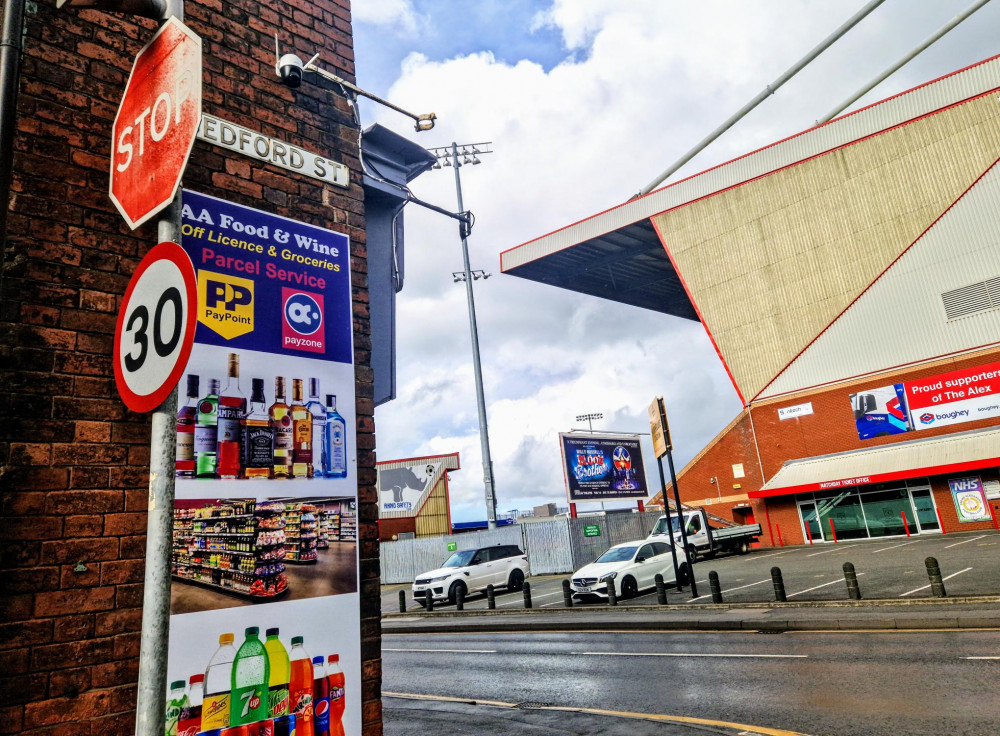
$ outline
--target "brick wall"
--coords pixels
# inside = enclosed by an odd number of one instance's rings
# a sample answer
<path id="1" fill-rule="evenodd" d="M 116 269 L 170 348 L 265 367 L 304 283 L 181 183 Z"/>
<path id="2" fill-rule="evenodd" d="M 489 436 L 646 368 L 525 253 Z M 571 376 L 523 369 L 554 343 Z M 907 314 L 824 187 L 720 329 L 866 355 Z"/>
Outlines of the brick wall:
<path id="1" fill-rule="evenodd" d="M 155 241 L 155 224 L 130 232 L 107 198 L 111 126 L 134 56 L 156 28 L 153 22 L 93 11 L 59 10 L 41 2 L 28 4 L 17 135 L 0 310 L 0 346 L 4 382 L 0 390 L 0 574 L 0 733 L 100 735 L 132 733 L 141 612 L 149 427 L 147 417 L 128 412 L 116 394 L 110 357 L 118 306 L 132 271 Z M 198 142 L 183 184 L 195 190 L 339 231 L 351 237 L 356 373 L 364 734 L 381 734 L 377 511 L 363 196 L 357 154 L 357 134 L 345 100 L 308 83 L 295 92 L 279 85 L 273 73 L 273 34 L 279 30 L 284 46 L 305 58 L 320 50 L 324 65 L 350 80 L 354 71 L 349 0 L 187 0 L 186 21 L 204 39 L 204 111 L 342 161 L 352 170 L 349 190 L 330 187 Z"/>
<path id="2" fill-rule="evenodd" d="M 947 358 L 913 369 L 889 373 L 820 390 L 802 392 L 779 400 L 753 405 L 752 420 L 745 411 L 678 473 L 678 488 L 683 502 L 702 506 L 710 513 L 736 521 L 732 508 L 738 503 L 751 503 L 757 521 L 764 529 L 763 544 L 780 543 L 776 529 L 780 525 L 782 541 L 801 545 L 804 541 L 794 502 L 770 498 L 766 510 L 762 500 L 736 498 L 761 487 L 765 478 L 772 478 L 787 460 L 855 450 L 1000 425 L 1000 421 L 991 419 L 866 440 L 859 440 L 849 395 L 858 391 L 926 377 L 1000 361 L 1000 351 L 993 349 L 974 354 Z M 994 527 L 992 522 L 959 524 L 945 477 L 932 481 L 936 501 L 947 529 L 977 530 Z M 778 408 L 806 403 L 812 403 L 814 414 L 783 420 L 778 419 Z M 746 478 L 734 478 L 732 465 L 743 463 Z M 976 472 L 971 475 L 993 476 L 990 471 Z M 767 529 L 768 514 L 774 528 L 770 534 Z"/>

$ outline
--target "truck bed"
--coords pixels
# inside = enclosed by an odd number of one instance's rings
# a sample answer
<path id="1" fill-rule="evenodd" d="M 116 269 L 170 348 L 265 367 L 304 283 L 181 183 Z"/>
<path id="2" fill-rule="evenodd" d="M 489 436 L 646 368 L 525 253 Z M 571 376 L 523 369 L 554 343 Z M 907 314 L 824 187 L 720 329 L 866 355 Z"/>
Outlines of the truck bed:
<path id="1" fill-rule="evenodd" d="M 737 538 L 755 536 L 760 536 L 762 532 L 762 528 L 760 524 L 751 524 L 724 528 L 712 528 L 712 536 L 717 540 L 727 540 Z"/>

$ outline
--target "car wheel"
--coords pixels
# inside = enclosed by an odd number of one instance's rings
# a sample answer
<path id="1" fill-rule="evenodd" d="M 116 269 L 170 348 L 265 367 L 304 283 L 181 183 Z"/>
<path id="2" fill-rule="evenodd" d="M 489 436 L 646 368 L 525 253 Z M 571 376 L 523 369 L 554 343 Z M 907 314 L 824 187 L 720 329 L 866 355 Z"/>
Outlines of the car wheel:
<path id="1" fill-rule="evenodd" d="M 690 574 L 687 562 L 680 563 L 678 570 L 678 584 L 681 586 L 688 585 L 690 581 Z"/>
<path id="2" fill-rule="evenodd" d="M 740 546 L 739 550 L 740 554 L 745 554 L 749 553 L 750 549 L 750 545 L 747 541 L 743 541 Z"/>
<path id="3" fill-rule="evenodd" d="M 456 581 L 450 586 L 448 596 L 449 603 L 455 604 L 460 594 L 464 598 L 467 593 L 467 589 L 464 583 L 460 581 Z"/>
<path id="4" fill-rule="evenodd" d="M 516 568 L 510 572 L 507 585 L 508 590 L 513 591 L 520 591 L 522 588 L 524 580 L 524 574 L 520 569 Z"/>
<path id="5" fill-rule="evenodd" d="M 687 557 L 692 564 L 698 560 L 698 552 L 694 545 L 689 545 L 687 549 Z"/>
<path id="6" fill-rule="evenodd" d="M 630 576 L 626 576 L 622 581 L 621 586 L 621 598 L 625 600 L 634 598 L 638 593 L 638 587 L 635 579 Z"/>

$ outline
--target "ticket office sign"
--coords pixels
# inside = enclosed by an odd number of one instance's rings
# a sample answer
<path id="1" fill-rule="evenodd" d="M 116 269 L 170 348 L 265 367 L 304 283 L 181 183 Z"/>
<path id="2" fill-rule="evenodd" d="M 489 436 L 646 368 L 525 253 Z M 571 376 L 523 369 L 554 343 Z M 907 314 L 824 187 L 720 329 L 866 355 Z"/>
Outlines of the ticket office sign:
<path id="1" fill-rule="evenodd" d="M 355 408 L 349 242 L 343 234 L 185 190 L 182 205 L 182 244 L 197 270 L 197 323 L 194 346 L 180 385 L 173 540 L 171 625 L 167 681 L 180 686 L 168 694 L 167 713 L 178 720 L 178 732 L 198 733 L 245 726 L 253 732 L 361 733 L 359 580 L 358 576 Z M 183 690 L 205 693 L 199 714 L 185 704 Z"/>

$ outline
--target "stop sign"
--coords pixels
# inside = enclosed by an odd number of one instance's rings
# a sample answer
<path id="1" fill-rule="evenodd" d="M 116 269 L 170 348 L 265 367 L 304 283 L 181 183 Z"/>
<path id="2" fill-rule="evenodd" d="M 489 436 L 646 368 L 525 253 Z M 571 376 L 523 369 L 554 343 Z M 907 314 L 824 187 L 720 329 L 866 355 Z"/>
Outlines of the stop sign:
<path id="1" fill-rule="evenodd" d="M 137 56 L 113 125 L 111 165 L 110 197 L 133 230 L 172 201 L 178 187 L 200 123 L 202 78 L 201 39 L 177 19 L 171 17 Z"/>

